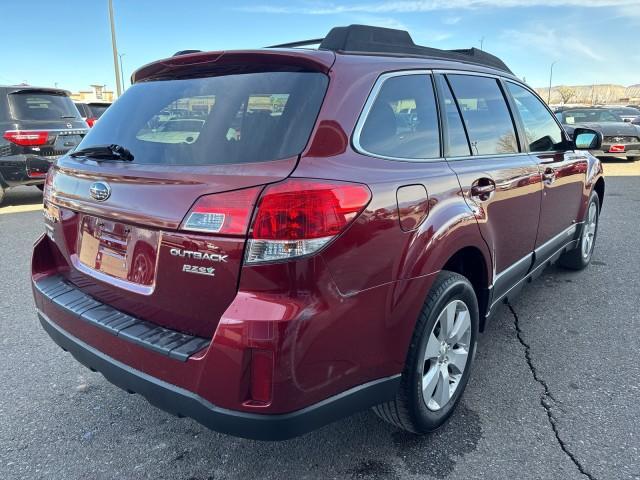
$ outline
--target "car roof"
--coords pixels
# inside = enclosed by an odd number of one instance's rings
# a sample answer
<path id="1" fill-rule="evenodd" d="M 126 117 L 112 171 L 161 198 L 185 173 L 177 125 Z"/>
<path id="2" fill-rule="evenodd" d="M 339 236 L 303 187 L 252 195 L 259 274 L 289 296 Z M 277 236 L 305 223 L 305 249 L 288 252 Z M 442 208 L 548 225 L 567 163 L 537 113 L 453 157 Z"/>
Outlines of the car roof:
<path id="1" fill-rule="evenodd" d="M 188 76 L 209 71 L 227 72 L 233 70 L 240 64 L 248 65 L 252 62 L 263 66 L 268 65 L 273 66 L 286 65 L 303 69 L 327 73 L 334 65 L 338 58 L 343 62 L 357 62 L 364 57 L 368 58 L 372 68 L 377 68 L 381 71 L 392 69 L 408 69 L 412 68 L 427 69 L 461 70 L 499 75 L 520 81 L 499 58 L 475 48 L 458 50 L 443 50 L 416 45 L 406 31 L 361 25 L 352 25 L 347 27 L 334 27 L 325 38 L 277 45 L 258 50 L 208 51 L 190 50 L 177 52 L 174 56 L 145 65 L 132 74 L 132 83 L 147 80 L 173 78 L 177 74 Z M 296 47 L 309 45 L 315 43 L 320 43 L 319 49 Z"/>

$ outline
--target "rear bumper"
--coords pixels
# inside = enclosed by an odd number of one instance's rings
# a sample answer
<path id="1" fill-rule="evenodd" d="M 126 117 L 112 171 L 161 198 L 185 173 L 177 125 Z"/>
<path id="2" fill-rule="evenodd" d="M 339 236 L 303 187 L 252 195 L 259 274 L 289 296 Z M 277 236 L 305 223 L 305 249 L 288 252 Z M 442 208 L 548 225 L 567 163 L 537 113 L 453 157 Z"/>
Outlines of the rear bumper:
<path id="1" fill-rule="evenodd" d="M 22 185 L 34 185 L 43 184 L 46 174 L 48 170 L 58 157 L 40 157 L 32 155 L 22 154 L 7 156 L 0 156 L 0 184 L 5 183 L 5 186 L 12 187 Z"/>
<path id="2" fill-rule="evenodd" d="M 284 414 L 257 414 L 230 410 L 218 407 L 192 392 L 163 381 L 122 363 L 97 350 L 69 333 L 56 324 L 43 313 L 38 310 L 38 316 L 44 329 L 59 346 L 73 355 L 78 361 L 92 370 L 102 373 L 107 380 L 128 392 L 141 394 L 153 405 L 179 417 L 191 417 L 210 429 L 235 436 L 259 440 L 285 440 L 308 432 L 339 419 L 393 398 L 399 386 L 400 374 L 363 384 L 300 410 Z"/>
<path id="3" fill-rule="evenodd" d="M 636 148 L 634 145 L 634 148 L 628 149 L 624 152 L 609 152 L 609 146 L 603 145 L 602 150 L 594 150 L 589 152 L 596 157 L 601 158 L 613 157 L 618 158 L 640 157 L 640 148 Z"/>

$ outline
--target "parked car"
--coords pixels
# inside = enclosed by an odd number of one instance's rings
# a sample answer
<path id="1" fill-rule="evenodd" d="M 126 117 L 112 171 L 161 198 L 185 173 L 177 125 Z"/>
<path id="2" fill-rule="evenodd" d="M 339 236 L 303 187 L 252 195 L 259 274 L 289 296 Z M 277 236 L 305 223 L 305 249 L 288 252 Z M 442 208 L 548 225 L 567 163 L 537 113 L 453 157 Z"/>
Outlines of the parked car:
<path id="1" fill-rule="evenodd" d="M 632 122 L 640 117 L 640 110 L 636 108 L 630 107 L 622 107 L 617 106 L 613 107 L 607 107 L 607 109 L 620 117 L 623 121 L 628 122 Z"/>
<path id="2" fill-rule="evenodd" d="M 69 97 L 69 92 L 57 89 L 23 86 L 0 86 L 0 184 L 0 205 L 6 190 L 21 185 L 31 185 L 42 189 L 47 171 L 52 163 L 59 157 L 80 143 L 87 130 L 87 124 L 81 119 L 78 111 Z"/>
<path id="3" fill-rule="evenodd" d="M 79 111 L 82 117 L 87 123 L 89 127 L 93 127 L 95 123 L 111 104 L 106 102 L 76 102 L 75 104 Z"/>
<path id="4" fill-rule="evenodd" d="M 623 121 L 618 115 L 609 109 L 601 108 L 577 108 L 568 109 L 556 114 L 571 135 L 576 127 L 595 129 L 603 134 L 603 140 L 600 147 L 591 151 L 593 155 L 599 157 L 615 157 L 633 160 L 640 158 L 640 127 Z"/>
<path id="5" fill-rule="evenodd" d="M 480 50 L 444 51 L 414 45 L 408 32 L 364 26 L 334 27 L 317 50 L 277 47 L 256 51 L 195 52 L 146 65 L 134 73 L 132 85 L 72 153 L 59 160 L 46 179 L 46 233 L 35 243 L 32 267 L 33 288 L 40 323 L 54 341 L 84 364 L 125 390 L 142 394 L 154 405 L 181 416 L 189 416 L 214 430 L 256 439 L 283 439 L 293 437 L 370 406 L 385 420 L 410 432 L 429 433 L 443 424 L 459 402 L 471 372 L 478 334 L 501 305 L 552 262 L 583 270 L 591 261 L 605 189 L 601 163 L 584 149 L 597 149 L 602 138 L 595 130 L 575 128 L 572 141 L 542 100 L 497 58 Z M 176 143 L 146 135 L 164 111 L 206 94 L 216 99 L 195 140 Z M 246 112 L 253 96 L 278 94 L 277 112 Z M 416 121 L 400 121 L 409 108 Z"/>

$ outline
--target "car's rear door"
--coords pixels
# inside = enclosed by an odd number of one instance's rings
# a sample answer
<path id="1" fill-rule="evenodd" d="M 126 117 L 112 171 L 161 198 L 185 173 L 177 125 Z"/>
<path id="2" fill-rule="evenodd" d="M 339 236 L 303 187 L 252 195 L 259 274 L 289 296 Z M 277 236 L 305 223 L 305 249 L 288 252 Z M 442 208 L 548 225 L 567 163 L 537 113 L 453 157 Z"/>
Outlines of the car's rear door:
<path id="1" fill-rule="evenodd" d="M 526 153 L 521 151 L 518 135 L 499 79 L 490 76 L 457 74 L 438 75 L 438 84 L 441 100 L 441 110 L 444 118 L 447 160 L 458 177 L 464 197 L 469 205 L 476 213 L 482 235 L 492 251 L 494 267 L 494 299 L 501 297 L 517 282 L 526 275 L 531 266 L 539 218 L 542 190 L 537 163 Z"/>
<path id="2" fill-rule="evenodd" d="M 542 263 L 564 246 L 575 235 L 581 208 L 585 201 L 584 194 L 588 162 L 584 154 L 574 152 L 571 143 L 553 115 L 538 97 L 523 85 L 510 81 L 505 81 L 505 86 L 524 134 L 523 143 L 532 160 L 537 163 L 544 186 L 539 226 L 535 245 L 536 251 L 536 264 Z"/>

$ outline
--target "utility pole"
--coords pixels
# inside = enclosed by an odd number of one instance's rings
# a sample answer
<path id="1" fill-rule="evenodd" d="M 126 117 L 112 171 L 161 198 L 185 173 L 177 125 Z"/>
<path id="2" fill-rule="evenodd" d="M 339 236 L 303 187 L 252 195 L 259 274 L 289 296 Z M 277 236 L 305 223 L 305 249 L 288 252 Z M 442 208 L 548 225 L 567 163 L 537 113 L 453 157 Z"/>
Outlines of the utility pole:
<path id="1" fill-rule="evenodd" d="M 122 57 L 126 55 L 125 53 L 121 53 L 123 54 L 118 54 L 120 66 L 120 70 L 122 86 L 123 91 L 126 89 L 125 84 L 125 82 L 123 72 L 123 66 Z"/>
<path id="2" fill-rule="evenodd" d="M 553 69 L 554 65 L 558 62 L 556 61 L 555 61 L 551 64 L 550 71 L 549 87 L 548 98 L 548 106 L 551 102 L 551 93 L 552 85 Z"/>
<path id="3" fill-rule="evenodd" d="M 120 74 L 118 66 L 118 57 L 115 31 L 113 9 L 112 0 L 108 0 L 109 12 L 112 45 L 114 66 L 116 85 L 117 96 L 119 97 L 122 92 L 120 80 Z"/>
<path id="4" fill-rule="evenodd" d="M 480 40 L 480 50 L 483 50 L 483 46 L 485 38 L 483 35 Z"/>

